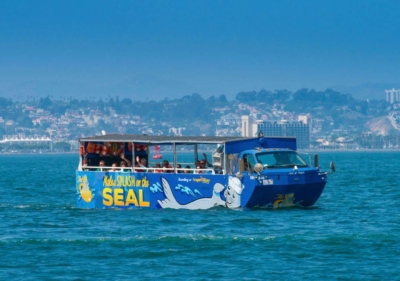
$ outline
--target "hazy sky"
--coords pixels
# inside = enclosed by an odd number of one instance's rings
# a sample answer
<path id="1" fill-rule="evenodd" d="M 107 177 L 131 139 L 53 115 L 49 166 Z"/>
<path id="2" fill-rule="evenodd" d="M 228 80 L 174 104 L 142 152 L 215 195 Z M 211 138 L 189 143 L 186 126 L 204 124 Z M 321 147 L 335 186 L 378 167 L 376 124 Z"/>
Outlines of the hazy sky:
<path id="1" fill-rule="evenodd" d="M 179 96 L 196 92 L 204 96 L 224 94 L 231 97 L 240 91 L 285 89 L 294 90 L 305 87 L 323 90 L 330 86 L 343 85 L 351 86 L 366 82 L 399 82 L 400 66 L 400 1 L 320 1 L 268 0 L 258 1 L 193 1 L 132 1 L 82 1 L 0 0 L 0 96 L 33 94 L 42 95 L 130 95 L 134 99 L 141 99 L 145 96 L 161 98 Z"/>

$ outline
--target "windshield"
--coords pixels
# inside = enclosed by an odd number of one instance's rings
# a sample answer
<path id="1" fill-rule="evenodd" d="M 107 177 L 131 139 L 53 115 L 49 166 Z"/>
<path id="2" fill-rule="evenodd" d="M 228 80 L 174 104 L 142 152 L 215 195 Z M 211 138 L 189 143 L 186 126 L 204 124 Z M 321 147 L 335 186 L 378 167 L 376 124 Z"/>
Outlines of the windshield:
<path id="1" fill-rule="evenodd" d="M 271 152 L 267 152 L 257 153 L 256 155 L 258 162 L 262 164 L 265 169 L 273 168 L 294 167 L 294 166 L 301 167 L 308 167 L 307 163 L 302 159 L 300 155 L 293 151 L 275 151 Z"/>

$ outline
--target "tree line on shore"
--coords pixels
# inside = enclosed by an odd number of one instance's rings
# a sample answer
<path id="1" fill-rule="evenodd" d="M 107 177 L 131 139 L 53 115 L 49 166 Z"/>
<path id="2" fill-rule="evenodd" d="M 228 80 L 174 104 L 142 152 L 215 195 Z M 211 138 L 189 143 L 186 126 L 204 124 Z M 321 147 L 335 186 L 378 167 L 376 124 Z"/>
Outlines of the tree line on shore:
<path id="1" fill-rule="evenodd" d="M 351 95 L 341 93 L 328 89 L 324 91 L 318 91 L 311 89 L 303 89 L 293 92 L 285 90 L 268 91 L 264 89 L 259 91 L 243 91 L 236 94 L 235 99 L 229 101 L 224 94 L 205 98 L 196 93 L 175 99 L 164 98 L 158 101 L 153 100 L 145 101 L 136 101 L 127 97 L 121 98 L 117 95 L 113 97 L 109 96 L 105 99 L 93 97 L 93 96 L 81 99 L 65 98 L 57 100 L 51 96 L 36 98 L 31 97 L 23 103 L 0 97 L 0 116 L 4 119 L 15 120 L 19 125 L 28 127 L 32 125 L 28 112 L 23 110 L 21 105 L 31 106 L 43 109 L 56 116 L 61 116 L 68 110 L 83 110 L 86 115 L 93 109 L 106 114 L 110 108 L 118 114 L 124 114 L 135 115 L 146 121 L 150 126 L 163 122 L 167 122 L 175 127 L 188 127 L 186 134 L 193 133 L 200 128 L 205 128 L 201 133 L 212 134 L 215 130 L 214 122 L 224 114 L 233 113 L 240 115 L 249 114 L 249 110 L 245 108 L 240 109 L 236 106 L 240 103 L 255 107 L 262 114 L 269 114 L 269 119 L 274 117 L 271 113 L 273 109 L 277 109 L 296 114 L 311 114 L 313 118 L 323 118 L 330 117 L 333 121 L 333 127 L 325 127 L 330 129 L 341 128 L 351 125 L 361 129 L 368 119 L 387 115 L 389 111 L 393 109 L 391 104 L 382 99 L 374 100 L 356 100 Z M 225 110 L 215 110 L 218 108 L 225 108 Z"/>

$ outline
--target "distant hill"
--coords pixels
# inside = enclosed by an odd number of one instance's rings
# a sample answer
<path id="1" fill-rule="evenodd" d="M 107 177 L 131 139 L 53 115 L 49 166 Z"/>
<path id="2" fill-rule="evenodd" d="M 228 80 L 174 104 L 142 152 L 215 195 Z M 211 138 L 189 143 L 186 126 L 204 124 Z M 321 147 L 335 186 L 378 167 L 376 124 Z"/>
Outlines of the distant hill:
<path id="1" fill-rule="evenodd" d="M 366 83 L 355 86 L 335 86 L 328 88 L 339 92 L 345 94 L 350 94 L 356 99 L 367 100 L 365 99 L 376 100 L 386 99 L 385 90 L 394 88 L 396 89 L 400 89 L 400 83 Z"/>
<path id="2" fill-rule="evenodd" d="M 370 120 L 367 122 L 367 126 L 371 131 L 381 135 L 384 135 L 392 133 L 396 130 L 390 120 L 387 116 L 383 116 L 383 117 L 374 118 Z"/>
<path id="3" fill-rule="evenodd" d="M 199 88 L 182 81 L 178 81 L 166 79 L 151 75 L 142 75 L 127 77 L 122 77 L 113 81 L 88 82 L 84 81 L 53 80 L 45 81 L 36 80 L 19 83 L 0 84 L 0 97 L 11 98 L 14 100 L 26 100 L 30 99 L 50 96 L 54 99 L 69 98 L 83 99 L 88 98 L 97 99 L 101 98 L 104 100 L 111 97 L 128 98 L 135 101 L 141 101 L 154 100 L 159 101 L 167 98 L 174 99 L 197 93 L 206 98 L 214 91 L 208 87 Z M 395 88 L 400 90 L 400 83 L 366 83 L 356 86 L 334 86 L 327 88 L 343 94 L 350 94 L 354 98 L 360 100 L 385 100 L 385 90 Z M 226 95 L 228 99 L 235 99 L 235 96 L 228 91 Z M 217 89 L 213 92 L 218 92 Z"/>
<path id="4" fill-rule="evenodd" d="M 66 98 L 70 97 L 80 99 L 94 97 L 95 99 L 119 96 L 121 98 L 129 97 L 130 99 L 140 101 L 153 100 L 160 100 L 167 97 L 171 99 L 177 98 L 194 93 L 192 87 L 184 82 L 180 81 L 167 80 L 162 78 L 150 75 L 138 75 L 131 77 L 123 77 L 116 81 L 103 81 L 99 83 L 87 82 L 80 82 L 63 80 L 43 81 L 38 80 L 12 84 L 11 82 L 8 85 L 0 84 L 0 97 L 11 98 L 14 100 L 27 100 L 27 96 L 38 98 L 49 96 L 59 99 L 61 97 Z"/>

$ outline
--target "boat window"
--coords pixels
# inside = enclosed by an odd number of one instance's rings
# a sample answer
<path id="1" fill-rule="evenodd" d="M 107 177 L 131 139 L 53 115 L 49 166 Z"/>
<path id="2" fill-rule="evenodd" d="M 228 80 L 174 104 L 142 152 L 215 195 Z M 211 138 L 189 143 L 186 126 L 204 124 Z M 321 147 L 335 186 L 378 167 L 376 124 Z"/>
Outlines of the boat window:
<path id="1" fill-rule="evenodd" d="M 244 154 L 243 158 L 244 162 L 245 170 L 250 171 L 248 172 L 253 172 L 254 170 L 254 166 L 256 163 L 254 156 L 251 154 Z"/>
<path id="2" fill-rule="evenodd" d="M 307 163 L 302 158 L 300 155 L 293 151 L 275 151 L 271 152 L 256 153 L 257 161 L 263 165 L 264 169 L 275 168 L 284 168 L 297 166 L 298 167 L 308 167 Z"/>

